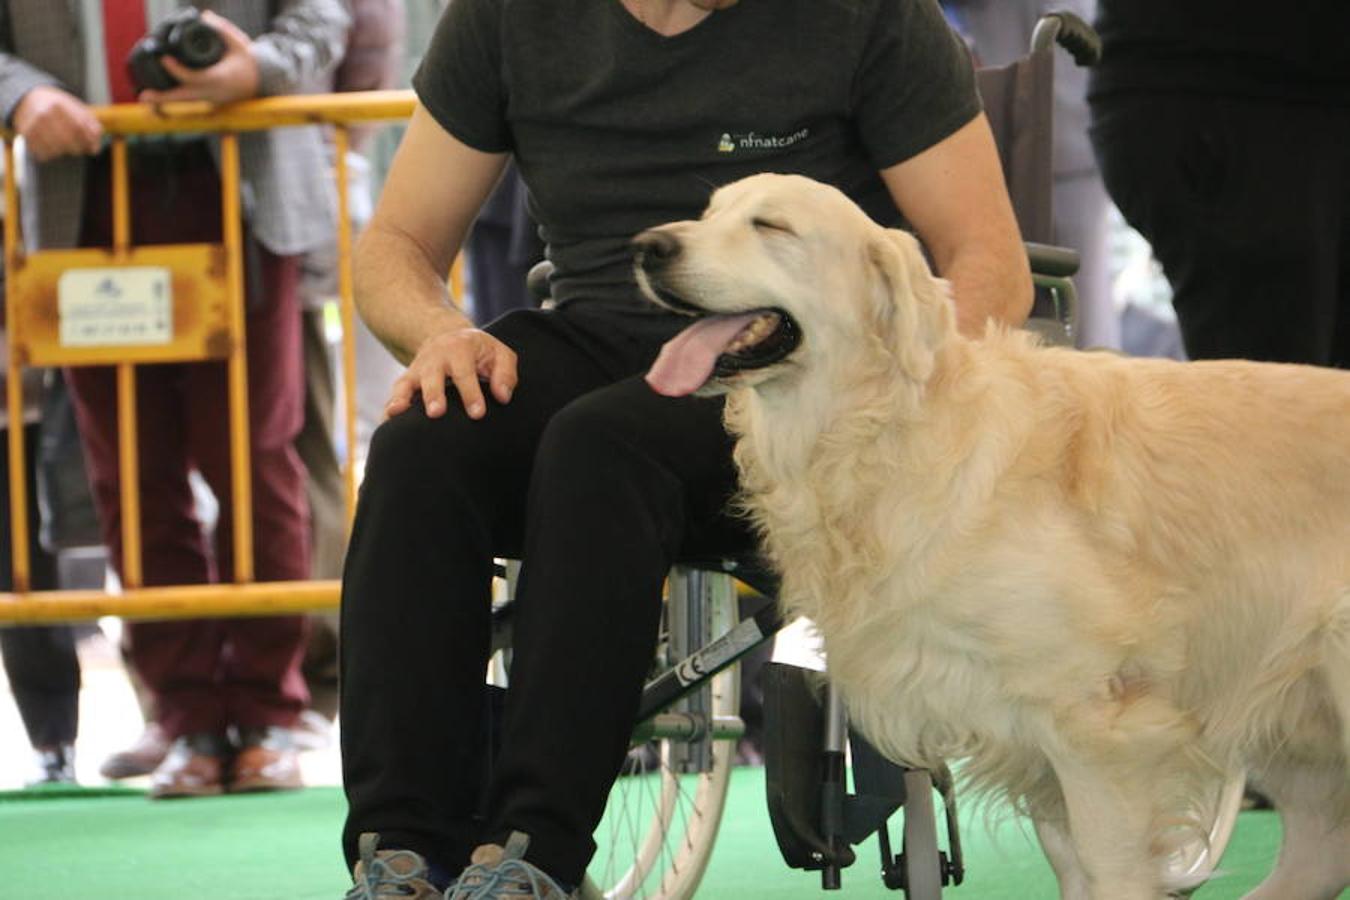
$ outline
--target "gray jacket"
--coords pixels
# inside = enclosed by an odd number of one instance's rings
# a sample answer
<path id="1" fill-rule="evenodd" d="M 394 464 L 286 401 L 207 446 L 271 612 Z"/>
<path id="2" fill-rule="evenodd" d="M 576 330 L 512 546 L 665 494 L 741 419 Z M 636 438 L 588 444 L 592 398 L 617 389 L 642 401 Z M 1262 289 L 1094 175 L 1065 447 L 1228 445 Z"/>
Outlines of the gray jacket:
<path id="1" fill-rule="evenodd" d="M 268 249 L 283 256 L 304 252 L 332 240 L 335 230 L 335 195 L 317 127 L 307 126 L 244 135 L 240 138 L 244 208 L 255 234 Z M 255 39 L 254 52 L 260 68 L 260 95 L 295 93 L 339 64 L 345 46 L 349 17 L 342 0 L 207 0 L 196 5 L 219 12 Z M 0 114 L 9 125 L 14 109 L 26 93 L 37 85 L 57 86 L 83 98 L 86 78 L 78 0 L 0 0 Z M 83 157 L 71 157 L 29 167 L 25 192 L 24 225 L 29 247 L 65 248 L 78 242 L 86 165 Z"/>

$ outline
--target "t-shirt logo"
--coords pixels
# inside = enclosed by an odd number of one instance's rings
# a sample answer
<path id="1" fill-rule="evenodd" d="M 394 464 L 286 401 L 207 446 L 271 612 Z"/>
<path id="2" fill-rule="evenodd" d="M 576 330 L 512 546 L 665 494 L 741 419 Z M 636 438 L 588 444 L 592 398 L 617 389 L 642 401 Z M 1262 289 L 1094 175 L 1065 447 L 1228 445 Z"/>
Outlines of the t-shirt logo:
<path id="1" fill-rule="evenodd" d="M 808 137 L 810 133 L 809 127 L 802 127 L 796 131 L 780 135 L 762 135 L 755 132 L 741 134 L 721 133 L 716 150 L 724 155 L 738 151 L 784 149 L 792 146 Z"/>

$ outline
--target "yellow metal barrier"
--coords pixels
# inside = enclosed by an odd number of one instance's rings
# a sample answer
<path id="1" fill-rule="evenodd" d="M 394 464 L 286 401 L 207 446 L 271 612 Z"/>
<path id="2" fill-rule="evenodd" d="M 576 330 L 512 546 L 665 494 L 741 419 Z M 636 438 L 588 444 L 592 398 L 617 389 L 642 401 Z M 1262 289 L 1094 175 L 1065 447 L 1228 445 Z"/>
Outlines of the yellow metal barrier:
<path id="1" fill-rule="evenodd" d="M 108 365 L 116 366 L 123 545 L 123 589 L 116 594 L 93 591 L 31 591 L 24 449 L 21 428 L 8 428 L 14 592 L 0 594 L 0 624 L 84 620 L 109 615 L 144 619 L 292 613 L 337 606 L 337 581 L 254 583 L 251 486 L 248 431 L 238 133 L 311 123 L 333 127 L 338 205 L 338 281 L 343 339 L 344 406 L 348 460 L 345 475 L 349 521 L 355 504 L 356 476 L 352 460 L 356 443 L 354 319 L 347 157 L 350 125 L 408 118 L 416 102 L 410 90 L 265 98 L 221 107 L 181 103 L 158 108 L 129 103 L 94 109 L 112 145 L 113 245 L 110 249 L 45 250 L 29 254 L 23 251 L 12 134 L 0 133 L 5 152 L 4 210 L 5 297 L 9 364 L 6 399 L 12 422 L 20 421 L 22 367 Z M 235 571 L 233 584 L 143 587 L 135 394 L 136 364 L 159 362 L 187 362 L 224 359 L 228 366 Z M 224 233 L 221 243 L 131 247 L 126 142 L 129 136 L 186 132 L 219 134 Z M 154 343 L 79 340 L 63 334 L 57 282 L 70 271 L 149 266 L 168 271 L 173 307 L 172 334 Z"/>

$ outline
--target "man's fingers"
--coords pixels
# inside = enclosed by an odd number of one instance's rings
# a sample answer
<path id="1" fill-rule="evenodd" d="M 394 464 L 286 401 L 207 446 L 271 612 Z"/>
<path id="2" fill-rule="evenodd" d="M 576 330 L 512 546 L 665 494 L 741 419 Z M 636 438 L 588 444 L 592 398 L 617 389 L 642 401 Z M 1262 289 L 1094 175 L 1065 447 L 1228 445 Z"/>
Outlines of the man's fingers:
<path id="1" fill-rule="evenodd" d="M 493 396 L 501 403 L 509 403 L 518 381 L 516 354 L 504 345 L 497 343 L 495 352 L 489 360 L 487 375 Z"/>
<path id="2" fill-rule="evenodd" d="M 504 345 L 481 332 L 467 331 L 438 335 L 425 343 L 405 373 L 396 381 L 386 408 L 386 414 L 393 416 L 409 407 L 413 393 L 420 391 L 427 417 L 436 418 L 445 414 L 451 401 L 447 381 L 451 383 L 464 411 L 472 419 L 480 419 L 487 413 L 487 404 L 480 378 L 488 379 L 492 396 L 501 404 L 509 401 L 516 385 L 516 354 Z"/>
<path id="3" fill-rule="evenodd" d="M 515 379 L 507 380 L 494 376 L 490 380 L 489 384 L 493 395 L 496 400 L 503 404 L 509 403 L 513 394 L 515 386 Z"/>
<path id="4" fill-rule="evenodd" d="M 59 154 L 55 153 L 52 149 L 49 141 L 40 136 L 34 135 L 30 135 L 25 138 L 26 145 L 33 158 L 40 162 L 47 162 Z"/>
<path id="5" fill-rule="evenodd" d="M 85 152 L 90 155 L 97 154 L 101 148 L 103 133 L 103 128 L 96 116 L 84 109 L 77 126 L 82 140 L 82 145 Z"/>
<path id="6" fill-rule="evenodd" d="M 103 128 L 98 118 L 87 106 L 73 102 L 62 110 L 61 122 L 68 128 L 72 145 L 77 146 L 83 151 L 91 154 L 99 151 L 103 133 Z"/>
<path id="7" fill-rule="evenodd" d="M 41 161 L 47 161 L 61 156 L 77 154 L 84 152 L 86 145 L 83 134 L 77 126 L 68 116 L 53 116 L 26 138 L 36 157 Z"/>
<path id="8" fill-rule="evenodd" d="M 149 89 L 142 91 L 138 98 L 139 101 L 153 105 L 158 105 L 177 102 L 185 102 L 205 100 L 211 103 L 211 98 L 205 96 L 201 88 L 191 85 L 183 84 L 164 91 L 158 91 Z"/>
<path id="9" fill-rule="evenodd" d="M 172 56 L 168 55 L 159 56 L 159 61 L 166 71 L 183 85 L 190 85 L 201 79 L 200 70 L 191 68 L 184 65 Z"/>
<path id="10" fill-rule="evenodd" d="M 421 389 L 423 405 L 429 418 L 434 418 L 443 415 L 448 407 L 445 384 L 445 375 L 437 370 L 423 375 L 421 383 Z"/>
<path id="11" fill-rule="evenodd" d="M 36 87 L 22 99 L 13 114 L 14 127 L 23 136 L 30 151 L 37 160 L 44 161 L 67 155 L 92 154 L 98 151 L 102 135 L 102 125 L 85 104 L 61 90 L 47 87 Z"/>
<path id="12" fill-rule="evenodd" d="M 476 366 L 458 356 L 450 360 L 450 377 L 454 384 L 466 412 L 473 419 L 481 418 L 487 411 Z"/>
<path id="13" fill-rule="evenodd" d="M 142 102 L 153 104 L 213 99 L 204 85 L 209 84 L 209 78 L 204 74 L 207 70 L 195 69 L 185 66 L 172 56 L 164 55 L 158 58 L 165 70 L 180 83 L 176 86 L 162 91 L 149 89 L 142 91 L 138 98 Z"/>
<path id="14" fill-rule="evenodd" d="M 226 45 L 227 51 L 233 49 L 248 49 L 251 42 L 249 36 L 231 20 L 209 9 L 203 9 L 200 14 L 202 21 L 215 29 Z"/>
<path id="15" fill-rule="evenodd" d="M 412 396 L 416 388 L 416 384 L 410 373 L 406 372 L 394 381 L 390 395 L 385 406 L 385 417 L 390 417 L 405 411 L 410 407 Z"/>

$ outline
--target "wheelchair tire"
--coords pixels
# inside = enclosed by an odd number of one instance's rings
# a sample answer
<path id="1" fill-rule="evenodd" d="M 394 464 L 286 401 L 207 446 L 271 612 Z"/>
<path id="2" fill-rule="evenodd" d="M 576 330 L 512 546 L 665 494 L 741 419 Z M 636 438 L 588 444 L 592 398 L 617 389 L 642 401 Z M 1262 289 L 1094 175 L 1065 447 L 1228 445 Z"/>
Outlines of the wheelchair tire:
<path id="1" fill-rule="evenodd" d="M 682 738 L 661 738 L 633 749 L 611 791 L 603 820 L 594 835 L 598 847 L 579 893 L 583 900 L 629 900 L 634 897 L 655 900 L 686 900 L 694 895 L 709 862 L 723 812 L 737 740 L 733 739 L 706 739 L 710 754 L 695 771 L 678 771 Z M 740 713 L 740 681 L 738 664 L 713 676 L 705 687 L 708 711 L 712 716 L 734 718 Z M 728 580 L 726 590 L 713 592 L 700 628 L 704 645 L 727 631 L 737 620 L 737 598 Z"/>
<path id="2" fill-rule="evenodd" d="M 598 849 L 579 895 L 585 900 L 626 900 L 643 897 L 652 900 L 683 900 L 693 897 L 708 864 L 722 817 L 736 743 L 733 739 L 712 741 L 713 761 L 708 771 L 681 774 L 670 765 L 677 741 L 664 739 L 633 751 L 610 795 L 605 815 L 595 837 Z M 735 667 L 714 679 L 713 691 L 734 697 L 740 692 Z M 721 714 L 734 715 L 734 710 L 724 710 Z"/>
<path id="3" fill-rule="evenodd" d="M 903 831 L 902 858 L 905 882 L 904 893 L 907 900 L 938 900 L 941 896 L 944 879 L 944 864 L 938 845 L 938 830 L 934 799 L 934 788 L 931 775 L 927 770 L 909 769 L 904 772 L 905 798 L 903 809 Z"/>
<path id="4" fill-rule="evenodd" d="M 1231 778 L 1218 787 L 1197 812 L 1197 819 L 1206 825 L 1205 833 L 1181 844 L 1164 862 L 1164 879 L 1166 884 L 1173 886 L 1173 896 L 1186 897 L 1208 880 L 1217 869 L 1233 832 L 1242 804 L 1245 787 L 1245 777 L 1240 775 Z"/>

